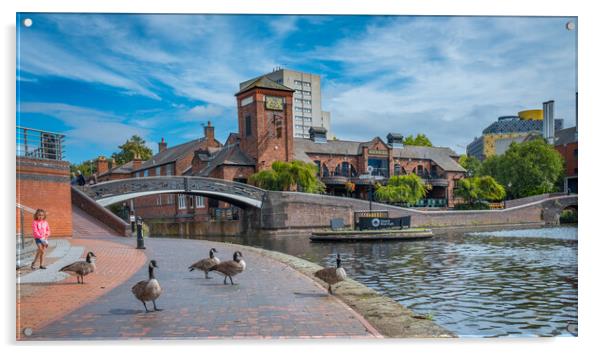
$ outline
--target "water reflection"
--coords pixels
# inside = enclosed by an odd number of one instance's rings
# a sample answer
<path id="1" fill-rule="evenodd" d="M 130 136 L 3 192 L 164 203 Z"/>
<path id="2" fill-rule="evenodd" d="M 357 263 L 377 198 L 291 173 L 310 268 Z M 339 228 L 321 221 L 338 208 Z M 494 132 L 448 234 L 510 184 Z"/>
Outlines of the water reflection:
<path id="1" fill-rule="evenodd" d="M 577 228 L 547 228 L 540 229 L 485 232 L 452 232 L 427 240 L 407 242 L 391 241 L 381 242 L 329 243 L 313 243 L 305 236 L 270 236 L 216 237 L 210 239 L 256 246 L 289 254 L 327 266 L 334 266 L 334 254 L 340 253 L 347 272 L 351 277 L 399 302 L 418 313 L 431 314 L 436 322 L 462 336 L 547 336 L 570 335 L 569 327 L 574 333 L 577 321 Z"/>

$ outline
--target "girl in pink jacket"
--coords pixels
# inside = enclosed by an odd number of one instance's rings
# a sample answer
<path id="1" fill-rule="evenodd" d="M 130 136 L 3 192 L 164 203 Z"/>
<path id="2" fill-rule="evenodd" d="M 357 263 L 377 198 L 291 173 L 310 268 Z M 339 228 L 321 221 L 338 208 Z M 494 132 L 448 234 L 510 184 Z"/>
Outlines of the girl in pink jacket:
<path id="1" fill-rule="evenodd" d="M 50 228 L 48 223 L 46 220 L 46 212 L 42 209 L 37 209 L 34 215 L 34 220 L 32 225 L 33 231 L 33 236 L 37 247 L 37 251 L 31 266 L 32 269 L 35 269 L 35 264 L 39 257 L 40 269 L 47 269 L 43 264 L 45 251 L 48 247 L 48 238 L 50 235 Z"/>

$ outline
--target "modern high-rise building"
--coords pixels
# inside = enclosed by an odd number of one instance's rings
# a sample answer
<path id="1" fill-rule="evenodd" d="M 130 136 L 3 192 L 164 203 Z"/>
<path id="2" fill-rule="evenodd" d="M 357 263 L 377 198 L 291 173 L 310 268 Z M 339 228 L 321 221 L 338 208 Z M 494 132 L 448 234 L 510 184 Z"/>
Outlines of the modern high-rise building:
<path id="1" fill-rule="evenodd" d="M 317 127 L 326 128 L 329 140 L 332 136 L 330 129 L 330 112 L 322 112 L 320 76 L 315 74 L 307 73 L 279 68 L 277 68 L 272 72 L 259 77 L 265 77 L 277 83 L 295 90 L 293 98 L 293 133 L 295 138 L 310 138 L 309 131 L 311 127 Z M 241 83 L 239 88 L 242 89 L 258 78 L 254 78 Z"/>

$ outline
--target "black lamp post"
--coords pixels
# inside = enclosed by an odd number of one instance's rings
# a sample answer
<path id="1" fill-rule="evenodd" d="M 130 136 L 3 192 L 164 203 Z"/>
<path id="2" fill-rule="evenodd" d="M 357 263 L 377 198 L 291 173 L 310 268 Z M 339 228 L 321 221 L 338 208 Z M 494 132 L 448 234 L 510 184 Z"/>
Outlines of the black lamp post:
<path id="1" fill-rule="evenodd" d="M 144 240 L 142 234 L 142 219 L 139 215 L 136 219 L 137 235 L 137 249 L 145 249 Z"/>

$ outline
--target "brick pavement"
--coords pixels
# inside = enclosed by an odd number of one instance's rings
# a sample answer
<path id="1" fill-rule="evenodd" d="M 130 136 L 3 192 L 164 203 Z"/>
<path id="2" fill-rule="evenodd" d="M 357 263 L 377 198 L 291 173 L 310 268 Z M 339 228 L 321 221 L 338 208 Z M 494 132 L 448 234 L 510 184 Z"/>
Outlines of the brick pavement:
<path id="1" fill-rule="evenodd" d="M 79 240 L 75 239 L 69 241 L 72 245 L 81 247 L 86 252 L 91 249 L 97 256 L 97 271 L 85 278 L 85 284 L 81 285 L 76 284 L 75 276 L 71 276 L 57 283 L 46 283 L 22 284 L 17 287 L 17 339 L 25 339 L 23 335 L 23 329 L 32 328 L 34 332 L 51 322 L 61 318 L 80 307 L 88 305 L 98 298 L 107 293 L 128 279 L 147 262 L 143 252 L 139 251 L 128 245 L 101 240 Z"/>
<path id="2" fill-rule="evenodd" d="M 37 326 L 29 340 L 77 340 L 143 338 L 209 338 L 327 338 L 350 337 L 374 338 L 375 333 L 369 331 L 359 316 L 336 298 L 327 295 L 325 290 L 307 277 L 283 264 L 250 251 L 243 251 L 248 270 L 234 278 L 236 285 L 223 285 L 223 277 L 212 273 L 213 279 L 205 280 L 203 272 L 189 272 L 187 267 L 201 257 L 205 257 L 210 247 L 216 247 L 222 260 L 230 259 L 237 245 L 215 243 L 206 241 L 173 239 L 147 239 L 146 259 L 156 259 L 159 267 L 155 273 L 164 290 L 156 304 L 164 311 L 145 313 L 141 303 L 132 296 L 130 289 L 135 282 L 147 278 L 147 268 L 142 267 L 129 279 L 109 292 L 50 323 L 46 322 Z M 62 289 L 71 289 L 76 286 L 56 285 Z"/>

